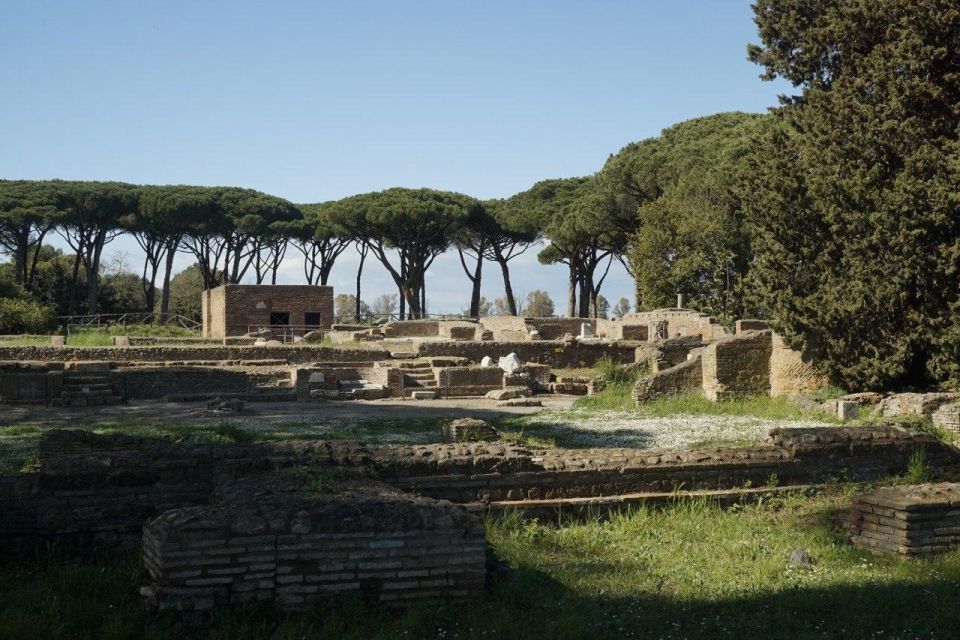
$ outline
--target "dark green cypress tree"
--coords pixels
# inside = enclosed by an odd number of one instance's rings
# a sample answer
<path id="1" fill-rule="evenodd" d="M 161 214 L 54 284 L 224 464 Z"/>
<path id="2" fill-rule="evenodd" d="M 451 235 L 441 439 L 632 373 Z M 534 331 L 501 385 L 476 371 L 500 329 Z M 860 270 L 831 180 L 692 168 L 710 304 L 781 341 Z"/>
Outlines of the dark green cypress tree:
<path id="1" fill-rule="evenodd" d="M 752 228 L 755 257 L 750 276 L 775 325 L 790 342 L 817 357 L 834 380 L 851 389 L 902 387 L 960 381 L 960 103 L 960 7 L 955 0 L 759 0 L 754 7 L 762 45 L 748 48 L 750 59 L 766 68 L 766 78 L 785 77 L 801 91 L 784 99 L 778 117 L 780 126 L 762 139 L 740 184 L 741 197 Z"/>

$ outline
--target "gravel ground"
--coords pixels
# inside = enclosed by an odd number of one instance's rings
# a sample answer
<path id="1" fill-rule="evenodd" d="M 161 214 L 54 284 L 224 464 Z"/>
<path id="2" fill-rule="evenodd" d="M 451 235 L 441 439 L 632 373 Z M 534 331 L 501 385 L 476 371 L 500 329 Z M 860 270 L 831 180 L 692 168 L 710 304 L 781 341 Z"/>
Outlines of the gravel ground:
<path id="1" fill-rule="evenodd" d="M 558 446 L 571 447 L 689 448 L 700 446 L 717 446 L 730 445 L 747 446 L 760 443 L 771 429 L 779 427 L 804 428 L 828 426 L 836 426 L 825 422 L 758 418 L 758 417 L 700 415 L 677 415 L 665 417 L 637 417 L 636 413 L 614 412 L 545 411 L 523 419 L 523 432 L 525 436 L 555 441 Z"/>

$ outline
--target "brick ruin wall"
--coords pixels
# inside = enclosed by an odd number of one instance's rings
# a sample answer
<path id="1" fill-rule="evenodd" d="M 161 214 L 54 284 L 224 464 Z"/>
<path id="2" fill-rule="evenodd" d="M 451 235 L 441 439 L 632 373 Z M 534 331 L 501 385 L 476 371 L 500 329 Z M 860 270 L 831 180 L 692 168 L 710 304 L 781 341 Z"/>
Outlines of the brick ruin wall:
<path id="1" fill-rule="evenodd" d="M 789 347 L 781 336 L 774 334 L 772 340 L 770 363 L 770 394 L 774 396 L 793 395 L 809 392 L 826 386 L 828 379 L 821 373 L 817 371 L 809 359 L 804 357 L 802 353 Z"/>
<path id="2" fill-rule="evenodd" d="M 249 346 L 243 345 L 221 346 L 155 346 L 133 347 L 83 347 L 17 346 L 0 346 L 0 361 L 40 362 L 87 361 L 106 361 L 120 364 L 138 362 L 158 362 L 282 360 L 291 364 L 307 364 L 319 362 L 367 362 L 390 359 L 390 351 L 378 348 L 366 349 L 305 345 L 300 344 L 277 346 Z"/>
<path id="3" fill-rule="evenodd" d="M 911 454 L 922 447 L 931 466 L 957 465 L 957 452 L 928 435 L 895 427 L 857 428 L 774 429 L 764 445 L 749 448 L 678 450 L 600 449 L 578 450 L 544 449 L 509 443 L 467 443 L 440 445 L 376 446 L 345 442 L 292 442 L 192 445 L 173 444 L 146 438 L 124 438 L 117 448 L 101 445 L 112 437 L 72 431 L 50 431 L 42 438 L 39 471 L 0 477 L 0 541 L 51 536 L 114 537 L 138 533 L 144 522 L 170 509 L 209 504 L 215 488 L 223 483 L 298 465 L 319 468 L 347 467 L 374 470 L 379 480 L 397 489 L 412 491 L 426 497 L 462 503 L 548 498 L 577 498 L 649 491 L 737 488 L 748 482 L 760 487 L 775 476 L 782 485 L 821 482 L 845 472 L 854 480 L 873 479 L 905 471 Z"/>
<path id="4" fill-rule="evenodd" d="M 481 396 L 492 390 L 504 388 L 504 372 L 498 367 L 485 367 L 473 366 L 471 367 L 451 367 L 439 369 L 437 373 L 438 388 L 444 396 Z"/>
<path id="5" fill-rule="evenodd" d="M 850 515 L 849 525 L 852 543 L 872 550 L 912 556 L 924 556 L 948 551 L 960 544 L 960 483 L 940 483 L 902 486 L 885 487 L 860 495 L 855 499 Z"/>
<path id="6" fill-rule="evenodd" d="M 334 321 L 333 288 L 328 286 L 306 285 L 225 285 L 202 293 L 203 335 L 209 337 L 241 336 L 247 333 L 251 327 L 270 325 L 271 313 L 288 312 L 290 325 L 306 325 L 306 313 L 316 313 L 319 317 L 318 328 L 328 329 Z"/>
<path id="7" fill-rule="evenodd" d="M 752 331 L 718 340 L 706 346 L 702 352 L 702 367 L 703 393 L 707 398 L 715 401 L 735 398 L 770 394 L 771 331 Z"/>
<path id="8" fill-rule="evenodd" d="M 174 509 L 149 522 L 143 530 L 144 562 L 152 582 L 142 590 L 151 606 L 159 609 L 204 610 L 218 605 L 273 600 L 283 609 L 299 609 L 340 596 L 359 594 L 369 602 L 392 605 L 413 599 L 456 601 L 480 599 L 485 585 L 485 531 L 481 520 L 452 505 L 400 495 L 352 496 L 262 496 L 262 490 L 255 505 L 246 500 L 232 504 Z"/>
<path id="9" fill-rule="evenodd" d="M 701 391 L 703 384 L 703 376 L 702 355 L 698 353 L 687 360 L 666 369 L 659 369 L 648 376 L 637 381 L 632 392 L 632 397 L 635 403 L 643 403 L 666 397 L 694 391 Z"/>
<path id="10" fill-rule="evenodd" d="M 435 320 L 403 320 L 389 322 L 382 327 L 382 331 L 385 338 L 404 338 L 427 337 L 438 337 L 440 334 L 439 322 Z"/>
<path id="11" fill-rule="evenodd" d="M 252 385 L 250 375 L 247 370 L 214 366 L 139 366 L 116 368 L 110 374 L 115 389 L 119 395 L 128 400 L 163 399 L 169 396 L 188 395 L 230 395 L 247 393 Z"/>
<path id="12" fill-rule="evenodd" d="M 484 329 L 492 332 L 494 340 L 504 342 L 520 342 L 530 340 L 529 333 L 526 327 L 526 322 L 524 318 L 517 316 L 487 316 L 479 318 L 479 323 Z"/>
<path id="13" fill-rule="evenodd" d="M 521 342 L 423 342 L 418 347 L 419 357 L 438 356 L 452 356 L 467 357 L 470 361 L 479 363 L 486 355 L 495 360 L 515 352 L 521 361 L 542 364 L 548 364 L 556 368 L 592 367 L 602 358 L 607 357 L 619 364 L 629 364 L 634 362 L 636 345 L 617 343 L 579 343 L 568 344 L 561 341 L 543 341 Z"/>

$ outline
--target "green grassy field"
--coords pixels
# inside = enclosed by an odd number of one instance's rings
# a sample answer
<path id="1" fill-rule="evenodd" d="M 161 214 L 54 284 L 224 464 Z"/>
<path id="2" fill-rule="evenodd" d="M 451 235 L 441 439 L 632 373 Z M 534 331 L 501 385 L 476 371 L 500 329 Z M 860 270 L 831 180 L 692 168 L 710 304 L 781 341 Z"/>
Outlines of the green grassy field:
<path id="1" fill-rule="evenodd" d="M 470 604 L 425 604 L 397 612 L 350 600 L 296 614 L 281 614 L 268 607 L 223 609 L 200 628 L 179 627 L 171 616 L 145 613 L 137 593 L 143 578 L 137 552 L 76 554 L 56 547 L 0 564 L 0 637 L 11 640 L 23 638 L 156 638 L 275 639 L 334 638 L 352 639 L 439 638 L 446 639 L 543 638 L 547 639 L 612 638 L 803 638 L 884 639 L 955 638 L 960 627 L 960 551 L 923 561 L 873 555 L 850 546 L 836 526 L 853 487 L 839 486 L 818 497 L 789 496 L 760 504 L 725 509 L 705 503 L 687 503 L 661 510 L 638 510 L 603 523 L 593 522 L 554 528 L 509 517 L 487 523 L 492 571 L 485 600 Z M 792 567 L 787 558 L 796 547 L 810 550 L 814 565 Z"/>

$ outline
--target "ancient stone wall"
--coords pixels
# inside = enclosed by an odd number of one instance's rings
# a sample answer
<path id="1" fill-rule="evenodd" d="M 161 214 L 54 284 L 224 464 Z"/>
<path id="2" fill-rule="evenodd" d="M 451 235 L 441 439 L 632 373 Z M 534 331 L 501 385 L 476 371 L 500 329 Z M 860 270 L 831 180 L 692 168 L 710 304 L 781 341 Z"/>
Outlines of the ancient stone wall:
<path id="1" fill-rule="evenodd" d="M 757 395 L 769 395 L 770 388 L 771 331 L 757 331 L 740 334 L 715 341 L 705 347 L 702 352 L 703 374 L 703 394 L 711 400 L 720 400 Z"/>
<path id="2" fill-rule="evenodd" d="M 501 389 L 504 385 L 504 372 L 498 367 L 486 367 L 473 366 L 469 367 L 449 367 L 437 369 L 437 382 L 439 389 L 447 397 L 463 396 L 481 396 L 494 389 Z"/>
<path id="3" fill-rule="evenodd" d="M 393 321 L 383 325 L 382 331 L 385 338 L 397 338 L 438 337 L 440 334 L 439 322 L 435 320 L 403 320 L 399 321 Z"/>
<path id="4" fill-rule="evenodd" d="M 333 324 L 333 288 L 327 286 L 305 285 L 239 285 L 229 284 L 203 292 L 203 303 L 204 337 L 220 337 L 244 335 L 253 327 L 284 323 L 271 322 L 271 314 L 288 313 L 288 324 L 301 327 L 307 324 L 307 314 L 316 314 L 317 319 L 316 328 L 327 329 Z"/>
<path id="5" fill-rule="evenodd" d="M 828 382 L 826 376 L 816 370 L 809 358 L 805 358 L 801 352 L 790 348 L 780 336 L 773 334 L 770 361 L 770 395 L 775 396 L 793 395 L 810 392 L 825 386 Z"/>
<path id="6" fill-rule="evenodd" d="M 63 389 L 63 363 L 57 363 L 22 361 L 0 361 L 0 403 L 15 403 L 38 404 L 47 403 L 50 399 L 59 397 Z"/>
<path id="7" fill-rule="evenodd" d="M 526 341 L 530 339 L 524 318 L 516 316 L 488 316 L 479 318 L 479 323 L 483 328 L 492 332 L 494 340 L 510 342 Z"/>
<path id="8" fill-rule="evenodd" d="M 359 595 L 372 602 L 394 604 L 413 599 L 432 599 L 446 602 L 479 599 L 486 583 L 485 534 L 482 520 L 451 504 L 399 495 L 355 496 L 320 495 L 277 498 L 260 496 L 255 504 L 231 504 L 170 510 L 145 525 L 143 542 L 144 559 L 151 583 L 143 590 L 152 606 L 159 609 L 202 610 L 218 605 L 273 599 L 283 609 L 300 609 L 338 596 Z"/>
<path id="9" fill-rule="evenodd" d="M 0 346 L 0 361 L 98 361 L 115 362 L 119 364 L 138 362 L 192 362 L 277 360 L 295 364 L 322 362 L 370 362 L 390 359 L 390 352 L 384 349 L 362 349 L 298 344 L 278 346 L 200 346 L 160 346 L 119 348 L 115 347 L 81 347 L 73 346 L 61 347 L 39 346 Z"/>
<path id="10" fill-rule="evenodd" d="M 451 340 L 471 340 L 478 339 L 477 330 L 482 326 L 475 322 L 461 321 L 438 321 L 439 336 Z"/>
<path id="11" fill-rule="evenodd" d="M 707 315 L 691 309 L 664 308 L 650 311 L 629 313 L 623 316 L 621 322 L 625 325 L 641 325 L 648 326 L 663 321 L 667 321 L 667 337 L 698 335 L 705 341 L 719 337 L 725 333 L 720 325 Z M 651 332 L 649 339 L 654 339 L 655 335 Z"/>
<path id="12" fill-rule="evenodd" d="M 854 500 L 849 523 L 852 543 L 873 550 L 912 556 L 923 556 L 950 551 L 960 544 L 960 483 L 940 483 L 902 486 L 883 487 L 859 496 Z"/>
<path id="13" fill-rule="evenodd" d="M 433 356 L 456 356 L 465 357 L 474 362 L 480 362 L 484 356 L 489 356 L 495 360 L 512 352 L 516 354 L 522 362 L 531 362 L 549 365 L 556 368 L 592 367 L 602 358 L 607 357 L 620 364 L 633 363 L 635 346 L 619 343 L 565 343 L 561 341 L 543 341 L 511 342 L 425 342 L 418 345 L 418 355 L 422 357 Z"/>
<path id="14" fill-rule="evenodd" d="M 248 373 L 242 369 L 218 367 L 186 366 L 160 367 L 141 366 L 137 367 L 123 367 L 112 370 L 111 376 L 114 387 L 124 399 L 163 399 L 167 396 L 217 394 L 242 394 L 247 393 L 251 385 Z"/>
<path id="15" fill-rule="evenodd" d="M 39 471 L 0 477 L 0 541 L 28 538 L 36 542 L 46 536 L 113 536 L 138 533 L 145 521 L 171 509 L 209 504 L 215 487 L 231 479 L 244 478 L 296 465 L 330 469 L 336 466 L 374 470 L 380 480 L 401 490 L 411 490 L 423 496 L 463 503 L 490 500 L 590 497 L 635 492 L 739 487 L 749 482 L 758 487 L 775 477 L 781 485 L 820 482 L 845 472 L 854 481 L 904 472 L 912 454 L 922 447 L 931 466 L 957 465 L 957 452 L 928 435 L 895 427 L 817 429 L 781 429 L 772 431 L 767 443 L 760 447 L 688 451 L 624 449 L 567 450 L 534 448 L 510 443 L 467 443 L 440 445 L 374 446 L 345 442 L 273 442 L 238 444 L 181 445 L 144 438 L 100 436 L 83 432 L 49 431 L 41 441 Z"/>
<path id="16" fill-rule="evenodd" d="M 703 369 L 700 353 L 683 362 L 665 369 L 657 370 L 645 378 L 638 380 L 633 389 L 632 396 L 635 403 L 639 404 L 665 397 L 690 392 L 702 392 L 702 375 Z"/>
<path id="17" fill-rule="evenodd" d="M 581 332 L 581 324 L 587 324 L 591 327 L 591 332 L 596 333 L 597 323 L 596 319 L 586 318 L 546 317 L 539 318 L 525 318 L 525 322 L 538 331 L 540 339 L 545 340 L 560 340 L 567 334 L 574 336 L 578 336 Z"/>

